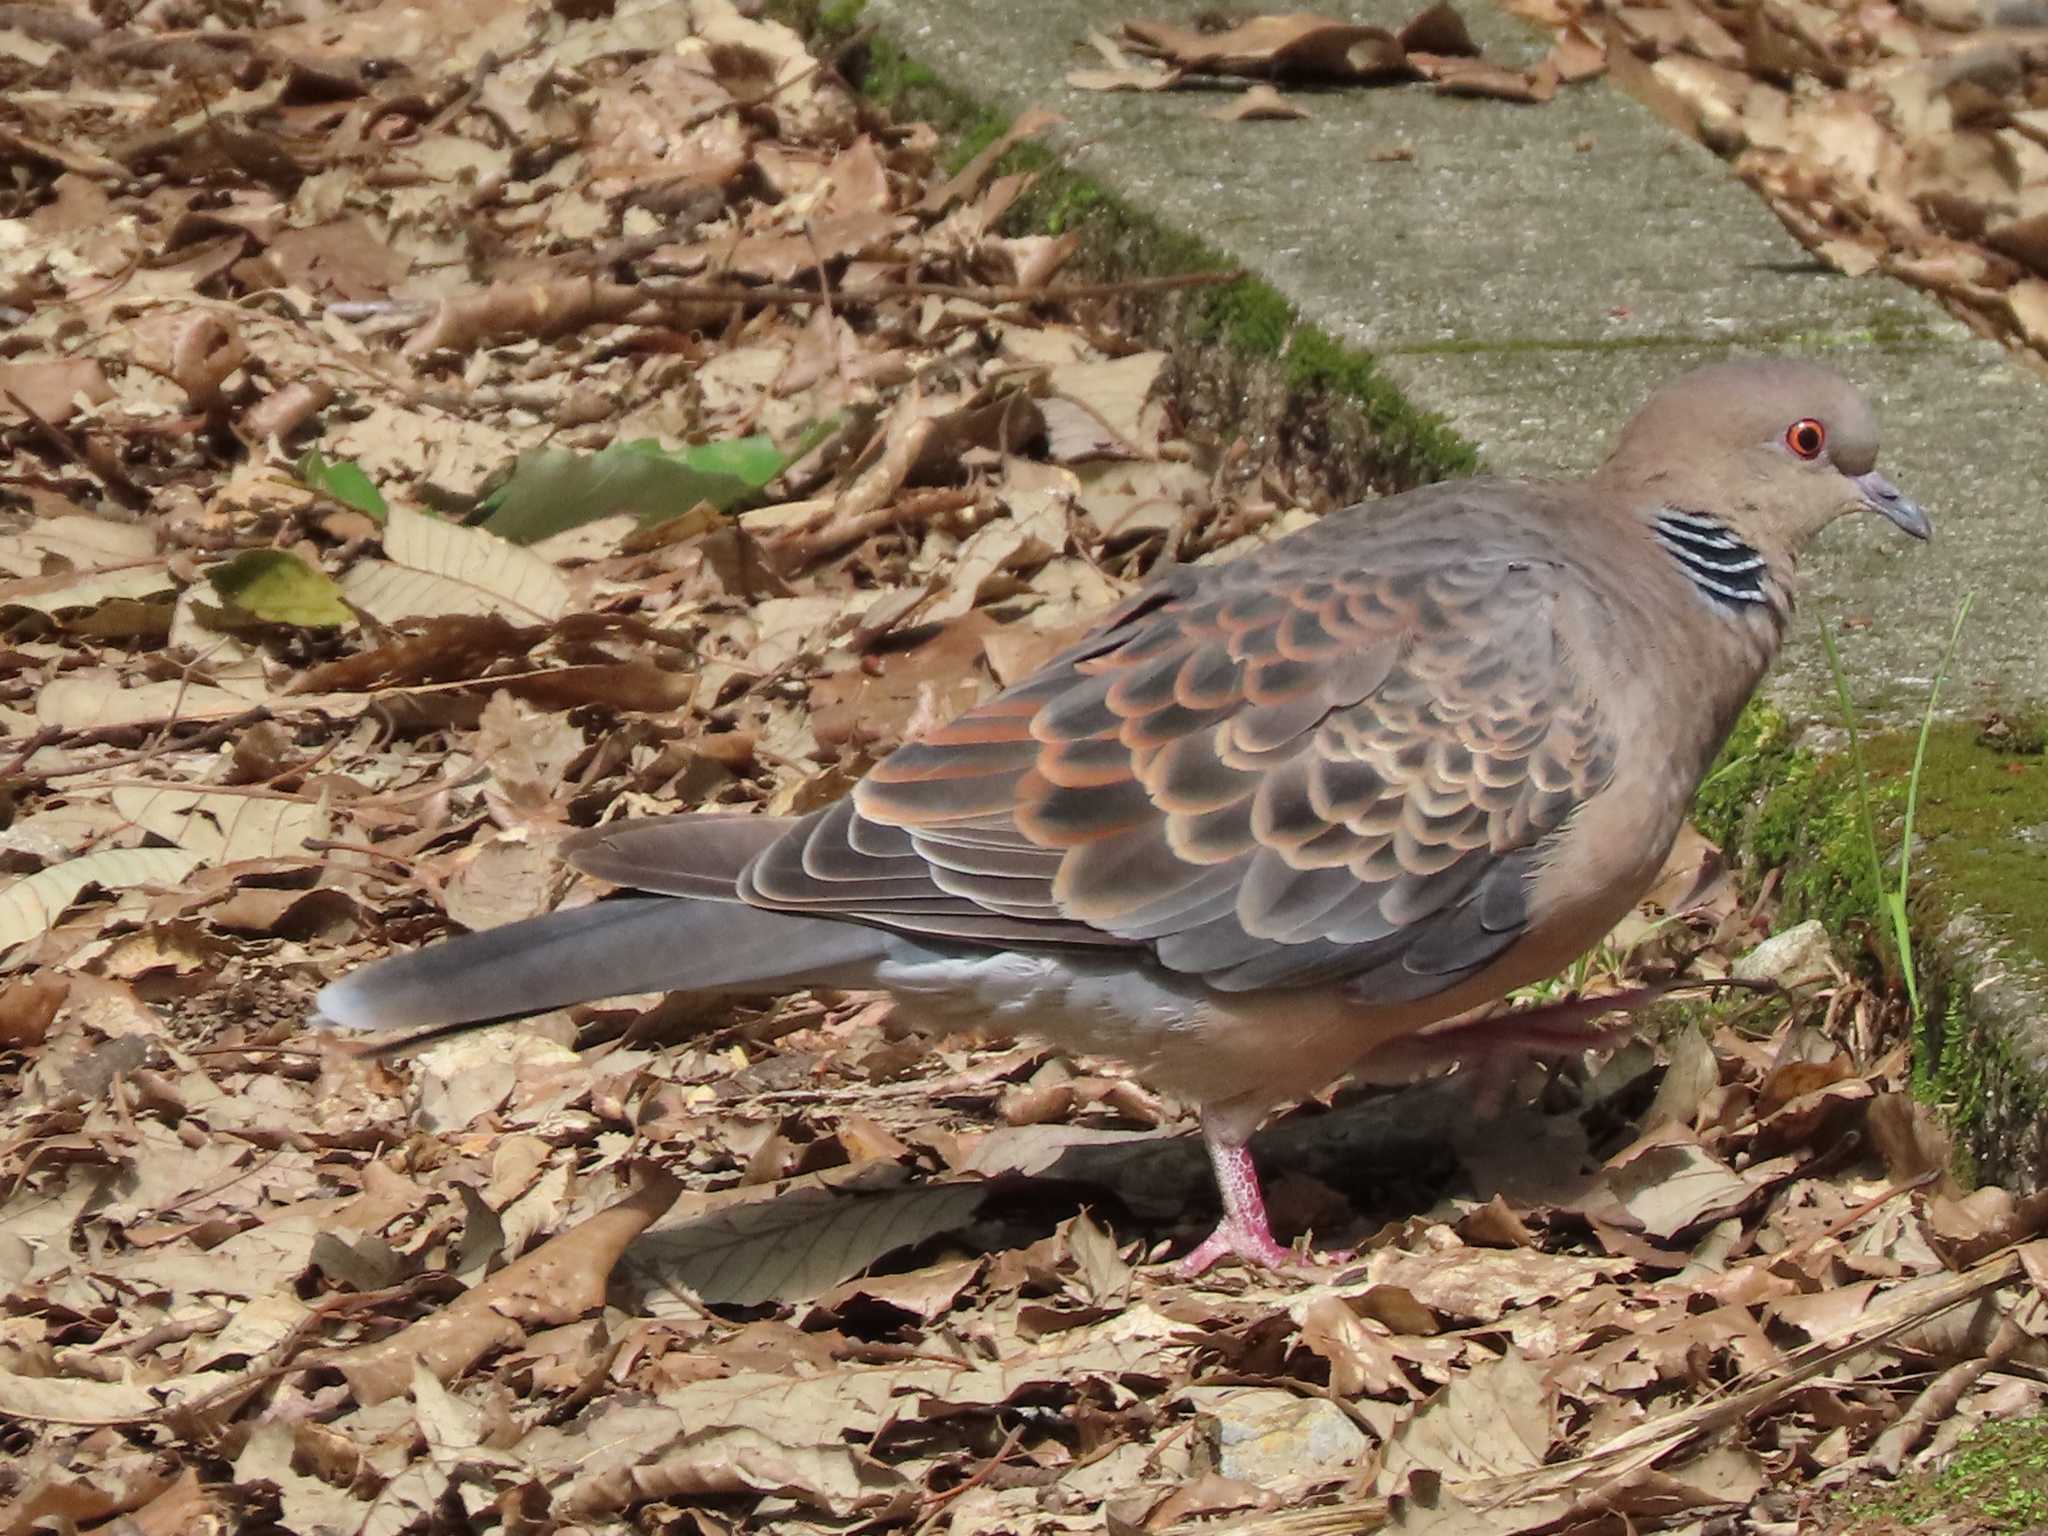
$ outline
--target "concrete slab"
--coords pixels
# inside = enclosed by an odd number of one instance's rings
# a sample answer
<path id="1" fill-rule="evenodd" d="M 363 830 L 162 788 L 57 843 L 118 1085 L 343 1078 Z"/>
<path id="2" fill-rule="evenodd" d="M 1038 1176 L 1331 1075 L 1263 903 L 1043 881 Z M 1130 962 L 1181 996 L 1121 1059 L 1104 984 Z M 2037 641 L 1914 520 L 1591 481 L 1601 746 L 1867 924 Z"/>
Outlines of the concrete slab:
<path id="1" fill-rule="evenodd" d="M 1164 0 L 1107 8 L 1096 0 L 871 0 L 864 14 L 949 85 L 1005 113 L 1045 104 L 1070 120 L 1057 136 L 1073 167 L 1163 223 L 1190 231 L 1267 279 L 1330 335 L 1370 350 L 1415 406 L 1442 413 L 1502 473 L 1583 469 L 1658 380 L 1731 351 L 1797 353 L 1832 360 L 1880 402 L 1889 472 L 1935 511 L 1939 534 L 1931 548 L 1910 547 L 1873 523 L 1835 529 L 1813 561 L 1807 609 L 1873 619 L 1841 642 L 1859 696 L 1909 714 L 1924 693 L 1962 594 L 1977 593 L 1950 697 L 1959 706 L 2048 692 L 2048 562 L 2038 558 L 2048 480 L 2035 423 L 2048 422 L 2048 384 L 1911 289 L 1884 278 L 1847 279 L 1819 267 L 1722 163 L 1605 82 L 1566 91 L 1541 108 L 1441 97 L 1421 86 L 1293 92 L 1313 115 L 1307 121 L 1223 124 L 1204 117 L 1206 93 L 1108 94 L 1071 90 L 1063 80 L 1087 31 L 1132 16 L 1193 20 L 1206 0 Z M 1794 711 L 1829 712 L 1833 694 L 1810 618 L 1799 627 L 1777 685 Z M 1548 42 L 1481 0 L 1463 0 L 1467 20 L 1490 58 L 1533 60 Z M 1416 10 L 1415 0 L 1342 0 L 1321 11 L 1397 27 Z M 1374 160 L 1372 151 L 1401 144 L 1415 152 L 1410 162 Z"/>

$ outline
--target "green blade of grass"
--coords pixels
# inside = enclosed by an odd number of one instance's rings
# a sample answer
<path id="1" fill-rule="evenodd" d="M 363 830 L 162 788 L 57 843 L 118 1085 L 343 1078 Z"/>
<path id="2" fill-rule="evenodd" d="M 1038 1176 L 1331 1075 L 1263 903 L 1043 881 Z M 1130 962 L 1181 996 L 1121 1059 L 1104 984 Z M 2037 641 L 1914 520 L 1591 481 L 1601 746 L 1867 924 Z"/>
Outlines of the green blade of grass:
<path id="1" fill-rule="evenodd" d="M 1946 646 L 1931 683 L 1907 786 L 1897 890 L 1887 890 L 1866 764 L 1862 752 L 1854 705 L 1833 636 L 1823 619 L 1819 630 L 1835 687 L 1849 743 L 1853 776 L 1874 898 L 1887 919 L 1899 961 L 1910 1012 L 1916 1024 L 1924 1017 L 1913 950 L 1909 904 L 1913 832 L 1924 760 L 1942 686 L 1951 667 L 1974 596 L 1967 593 L 1958 608 Z"/>
<path id="2" fill-rule="evenodd" d="M 1903 935 L 1910 933 L 1908 905 L 1914 826 L 1924 761 L 1940 693 L 1954 659 L 1964 625 L 1974 599 L 1974 592 L 1966 593 L 1958 607 L 1948 642 L 1930 685 L 1908 781 L 1906 805 L 1903 822 L 1899 882 L 1892 906 L 1895 931 Z M 1921 1007 L 1909 945 L 1902 939 L 1903 972 L 1910 1005 L 1916 1023 L 1921 1017 Z"/>

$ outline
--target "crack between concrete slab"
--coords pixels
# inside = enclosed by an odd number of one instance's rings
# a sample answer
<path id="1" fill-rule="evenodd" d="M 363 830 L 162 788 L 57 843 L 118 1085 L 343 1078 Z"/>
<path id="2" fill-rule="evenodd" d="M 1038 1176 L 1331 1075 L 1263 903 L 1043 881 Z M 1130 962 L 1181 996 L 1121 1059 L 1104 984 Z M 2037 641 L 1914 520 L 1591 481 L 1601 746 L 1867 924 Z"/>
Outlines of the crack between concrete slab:
<path id="1" fill-rule="evenodd" d="M 1541 353 L 1586 353 L 1666 350 L 1689 353 L 1708 348 L 1775 348 L 1800 347 L 1810 350 L 1878 345 L 1907 354 L 1922 345 L 1932 347 L 1936 342 L 1885 335 L 1866 329 L 1820 332 L 1753 331 L 1712 334 L 1674 334 L 1617 338 L 1543 337 L 1516 337 L 1500 339 L 1463 338 L 1431 343 L 1398 343 L 1377 347 L 1377 356 L 1391 357 Z"/>

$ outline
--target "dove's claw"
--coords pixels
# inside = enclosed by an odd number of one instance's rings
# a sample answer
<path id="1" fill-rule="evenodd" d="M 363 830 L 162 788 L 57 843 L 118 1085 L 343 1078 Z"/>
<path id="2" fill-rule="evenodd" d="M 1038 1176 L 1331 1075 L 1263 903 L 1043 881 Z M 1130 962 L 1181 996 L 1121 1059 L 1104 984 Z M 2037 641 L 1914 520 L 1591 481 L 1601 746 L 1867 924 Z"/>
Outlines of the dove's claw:
<path id="1" fill-rule="evenodd" d="M 1257 1230 L 1248 1229 L 1226 1217 L 1214 1231 L 1176 1265 L 1176 1273 L 1182 1279 L 1192 1279 L 1202 1274 L 1220 1259 L 1235 1256 L 1249 1265 L 1275 1269 L 1290 1268 L 1296 1262 L 1291 1249 L 1280 1244 L 1262 1222 Z"/>

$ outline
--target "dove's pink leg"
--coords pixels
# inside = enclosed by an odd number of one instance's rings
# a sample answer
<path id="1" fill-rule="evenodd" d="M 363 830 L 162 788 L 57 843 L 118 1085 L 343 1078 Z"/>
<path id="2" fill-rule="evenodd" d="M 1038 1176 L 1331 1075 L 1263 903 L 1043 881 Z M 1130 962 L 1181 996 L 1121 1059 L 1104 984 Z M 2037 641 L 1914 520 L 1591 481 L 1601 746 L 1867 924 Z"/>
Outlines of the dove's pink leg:
<path id="1" fill-rule="evenodd" d="M 1277 1241 L 1271 1231 L 1258 1176 L 1249 1148 L 1243 1141 L 1226 1136 L 1205 1122 L 1203 1134 L 1225 1214 L 1213 1232 L 1178 1264 L 1177 1272 L 1184 1280 L 1198 1276 L 1223 1257 L 1234 1256 L 1249 1265 L 1273 1269 L 1302 1267 L 1290 1249 Z M 1311 1256 L 1310 1264 L 1340 1262 L 1349 1258 L 1349 1253 L 1327 1253 Z"/>
<path id="2" fill-rule="evenodd" d="M 1198 1276 L 1223 1257 L 1233 1255 L 1250 1264 L 1271 1268 L 1285 1267 L 1292 1262 L 1291 1251 L 1272 1236 L 1258 1176 L 1247 1145 L 1226 1141 L 1205 1125 L 1204 1137 L 1225 1215 L 1211 1234 L 1181 1261 L 1176 1269 L 1182 1279 Z"/>

